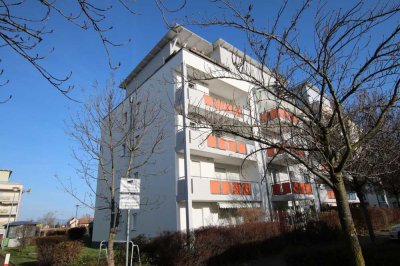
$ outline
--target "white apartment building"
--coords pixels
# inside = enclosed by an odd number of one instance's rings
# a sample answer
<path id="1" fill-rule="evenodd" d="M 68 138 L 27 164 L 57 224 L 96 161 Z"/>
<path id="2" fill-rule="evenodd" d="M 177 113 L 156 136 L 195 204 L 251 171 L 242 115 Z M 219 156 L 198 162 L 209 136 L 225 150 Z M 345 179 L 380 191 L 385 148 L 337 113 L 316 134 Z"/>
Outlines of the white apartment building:
<path id="1" fill-rule="evenodd" d="M 313 177 L 289 155 L 272 148 L 264 152 L 252 153 L 260 148 L 259 144 L 233 135 L 225 134 L 213 134 L 212 129 L 197 126 L 196 121 L 189 120 L 186 115 L 197 114 L 201 117 L 207 116 L 245 128 L 255 123 L 293 123 L 296 118 L 293 114 L 277 106 L 262 95 L 256 95 L 251 84 L 244 81 L 226 78 L 197 79 L 196 77 L 208 77 L 232 67 L 232 57 L 242 52 L 220 38 L 212 43 L 181 26 L 178 26 L 166 34 L 128 76 L 123 83 L 127 98 L 114 110 L 114 116 L 129 119 L 130 113 L 126 114 L 124 110 L 129 110 L 129 96 L 139 88 L 148 92 L 151 99 L 162 105 L 163 115 L 160 120 L 166 135 L 162 142 L 162 152 L 155 154 L 157 164 L 145 165 L 134 175 L 141 180 L 140 209 L 135 215 L 135 234 L 154 236 L 166 231 L 176 231 L 185 230 L 188 224 L 192 230 L 203 226 L 228 224 L 242 219 L 240 210 L 254 208 L 261 210 L 267 219 L 271 219 L 271 213 L 278 209 L 319 209 L 320 203 L 330 200 L 324 187 L 316 185 Z M 92 241 L 99 242 L 107 239 L 109 220 L 109 211 L 100 208 L 104 199 L 97 197 Z M 124 239 L 125 233 L 126 212 L 122 211 L 118 239 Z M 281 131 L 270 127 L 266 133 L 272 138 L 276 138 Z M 123 169 L 127 162 L 122 157 L 115 167 Z M 97 193 L 104 191 L 104 182 L 98 182 Z M 149 175 L 155 168 L 162 170 L 162 175 Z M 249 58 L 249 66 L 254 67 L 258 64 Z M 254 101 L 254 97 L 265 98 L 261 101 Z"/>
<path id="2" fill-rule="evenodd" d="M 4 227 L 7 223 L 17 221 L 18 217 L 21 199 L 23 188 L 22 184 L 14 182 L 9 182 L 9 179 L 13 171 L 7 170 L 0 170 L 0 235 L 3 236 L 6 230 Z"/>

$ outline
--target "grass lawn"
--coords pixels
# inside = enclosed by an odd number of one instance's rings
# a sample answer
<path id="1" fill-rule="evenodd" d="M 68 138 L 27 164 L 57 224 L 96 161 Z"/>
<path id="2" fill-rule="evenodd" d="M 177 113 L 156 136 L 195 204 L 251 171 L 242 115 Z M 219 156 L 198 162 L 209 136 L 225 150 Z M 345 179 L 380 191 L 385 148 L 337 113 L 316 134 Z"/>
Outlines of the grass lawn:
<path id="1" fill-rule="evenodd" d="M 0 252 L 1 255 L 5 256 L 5 254 L 10 253 L 11 257 L 10 258 L 10 262 L 15 265 L 28 266 L 36 266 L 37 264 L 37 257 L 36 246 L 27 246 L 26 248 L 21 250 L 14 248 L 6 248 Z M 83 247 L 81 253 L 81 257 L 84 257 L 86 260 L 94 262 L 97 261 L 98 251 L 98 249 L 86 247 Z"/>
<path id="2" fill-rule="evenodd" d="M 27 246 L 26 248 L 21 250 L 14 248 L 6 248 L 0 252 L 4 257 L 6 253 L 10 253 L 10 260 L 12 264 L 17 265 L 22 265 L 26 266 L 31 265 L 36 265 L 37 259 L 36 246 Z"/>

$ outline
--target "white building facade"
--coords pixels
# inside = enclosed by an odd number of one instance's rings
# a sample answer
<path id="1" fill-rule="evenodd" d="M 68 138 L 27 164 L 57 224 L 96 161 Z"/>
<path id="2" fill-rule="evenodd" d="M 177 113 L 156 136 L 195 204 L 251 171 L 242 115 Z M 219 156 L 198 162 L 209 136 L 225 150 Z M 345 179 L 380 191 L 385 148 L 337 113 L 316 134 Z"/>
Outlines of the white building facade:
<path id="1" fill-rule="evenodd" d="M 130 119 L 123 110 L 129 110 L 129 96 L 138 89 L 146 90 L 154 101 L 161 104 L 164 115 L 160 119 L 165 135 L 162 141 L 162 151 L 154 156 L 157 164 L 144 165 L 134 176 L 141 179 L 140 210 L 135 211 L 135 234 L 154 236 L 166 231 L 179 231 L 207 226 L 235 223 L 244 219 L 240 213 L 244 210 L 255 209 L 261 211 L 263 219 L 272 219 L 275 210 L 320 210 L 320 204 L 332 201 L 331 196 L 324 186 L 317 185 L 312 175 L 289 155 L 272 148 L 266 149 L 266 152 L 253 152 L 261 149 L 260 144 L 230 134 L 215 134 L 213 129 L 198 125 L 196 121 L 188 119 L 196 114 L 200 119 L 205 118 L 222 121 L 245 129 L 258 130 L 263 127 L 254 127 L 250 125 L 266 123 L 281 125 L 285 123 L 296 123 L 295 110 L 288 106 L 284 108 L 277 107 L 275 103 L 256 93 L 252 84 L 241 80 L 214 77 L 232 67 L 232 57 L 241 52 L 220 38 L 212 44 L 183 27 L 179 26 L 168 32 L 123 82 L 127 97 L 114 112 L 123 119 Z M 109 220 L 108 210 L 99 210 L 103 199 L 97 197 L 94 221 L 93 241 L 98 242 L 107 239 Z M 119 239 L 124 239 L 125 233 L 126 212 L 121 212 Z M 265 133 L 271 138 L 279 138 L 280 130 L 270 126 Z M 122 159 L 115 165 L 122 168 L 126 167 L 126 162 Z M 104 184 L 98 181 L 97 192 L 104 190 Z M 161 174 L 149 175 L 156 168 Z M 258 64 L 249 59 L 250 68 Z M 299 156 L 307 156 L 303 153 Z"/>

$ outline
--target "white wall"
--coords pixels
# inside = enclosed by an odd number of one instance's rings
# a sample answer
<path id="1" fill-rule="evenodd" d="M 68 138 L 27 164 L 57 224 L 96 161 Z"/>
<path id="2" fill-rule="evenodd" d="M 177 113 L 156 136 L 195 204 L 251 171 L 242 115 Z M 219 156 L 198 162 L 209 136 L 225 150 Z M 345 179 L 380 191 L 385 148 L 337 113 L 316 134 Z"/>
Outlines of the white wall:
<path id="1" fill-rule="evenodd" d="M 136 170 L 139 174 L 141 181 L 141 208 L 137 215 L 136 234 L 143 234 L 151 236 L 157 235 L 165 231 L 174 231 L 178 229 L 177 215 L 176 197 L 175 141 L 175 118 L 173 102 L 175 85 L 170 81 L 173 80 L 172 73 L 182 60 L 181 56 L 177 55 L 166 63 L 150 80 L 146 81 L 140 89 L 150 93 L 148 105 L 161 105 L 160 110 L 160 115 L 157 119 L 157 123 L 164 133 L 164 137 L 157 151 L 151 158 L 151 163 L 143 166 Z M 106 239 L 108 234 L 109 214 L 105 211 L 96 210 L 95 214 L 94 231 L 93 241 L 100 241 Z M 125 225 L 126 215 L 124 210 L 120 223 L 120 232 L 117 237 L 119 239 L 124 239 L 125 235 Z M 152 143 L 155 136 L 155 131 L 146 132 L 146 137 L 143 144 L 145 146 Z M 124 169 L 127 165 L 126 159 L 118 158 L 116 169 Z M 104 183 L 98 182 L 97 191 L 101 193 L 104 189 Z M 101 206 L 101 201 L 98 197 L 96 201 L 96 206 Z M 124 108 L 121 104 L 119 108 Z"/>
<path id="2" fill-rule="evenodd" d="M 128 96 L 135 89 L 139 86 L 143 84 L 143 82 L 151 76 L 157 69 L 163 65 L 166 58 L 170 56 L 171 52 L 171 46 L 169 42 L 168 44 L 163 47 L 153 58 L 141 71 L 127 86 L 126 90 Z"/>

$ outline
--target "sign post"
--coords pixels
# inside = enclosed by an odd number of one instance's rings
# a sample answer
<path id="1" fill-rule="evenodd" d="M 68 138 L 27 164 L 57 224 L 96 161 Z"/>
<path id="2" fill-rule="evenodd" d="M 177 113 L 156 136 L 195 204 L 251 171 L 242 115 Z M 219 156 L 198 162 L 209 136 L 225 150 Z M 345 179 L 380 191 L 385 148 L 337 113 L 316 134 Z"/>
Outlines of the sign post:
<path id="1" fill-rule="evenodd" d="M 130 178 L 125 178 L 120 180 L 120 190 L 119 209 L 127 209 L 127 216 L 126 239 L 126 266 L 129 266 L 129 254 L 130 232 L 130 220 L 131 210 L 140 210 L 140 179 Z"/>

